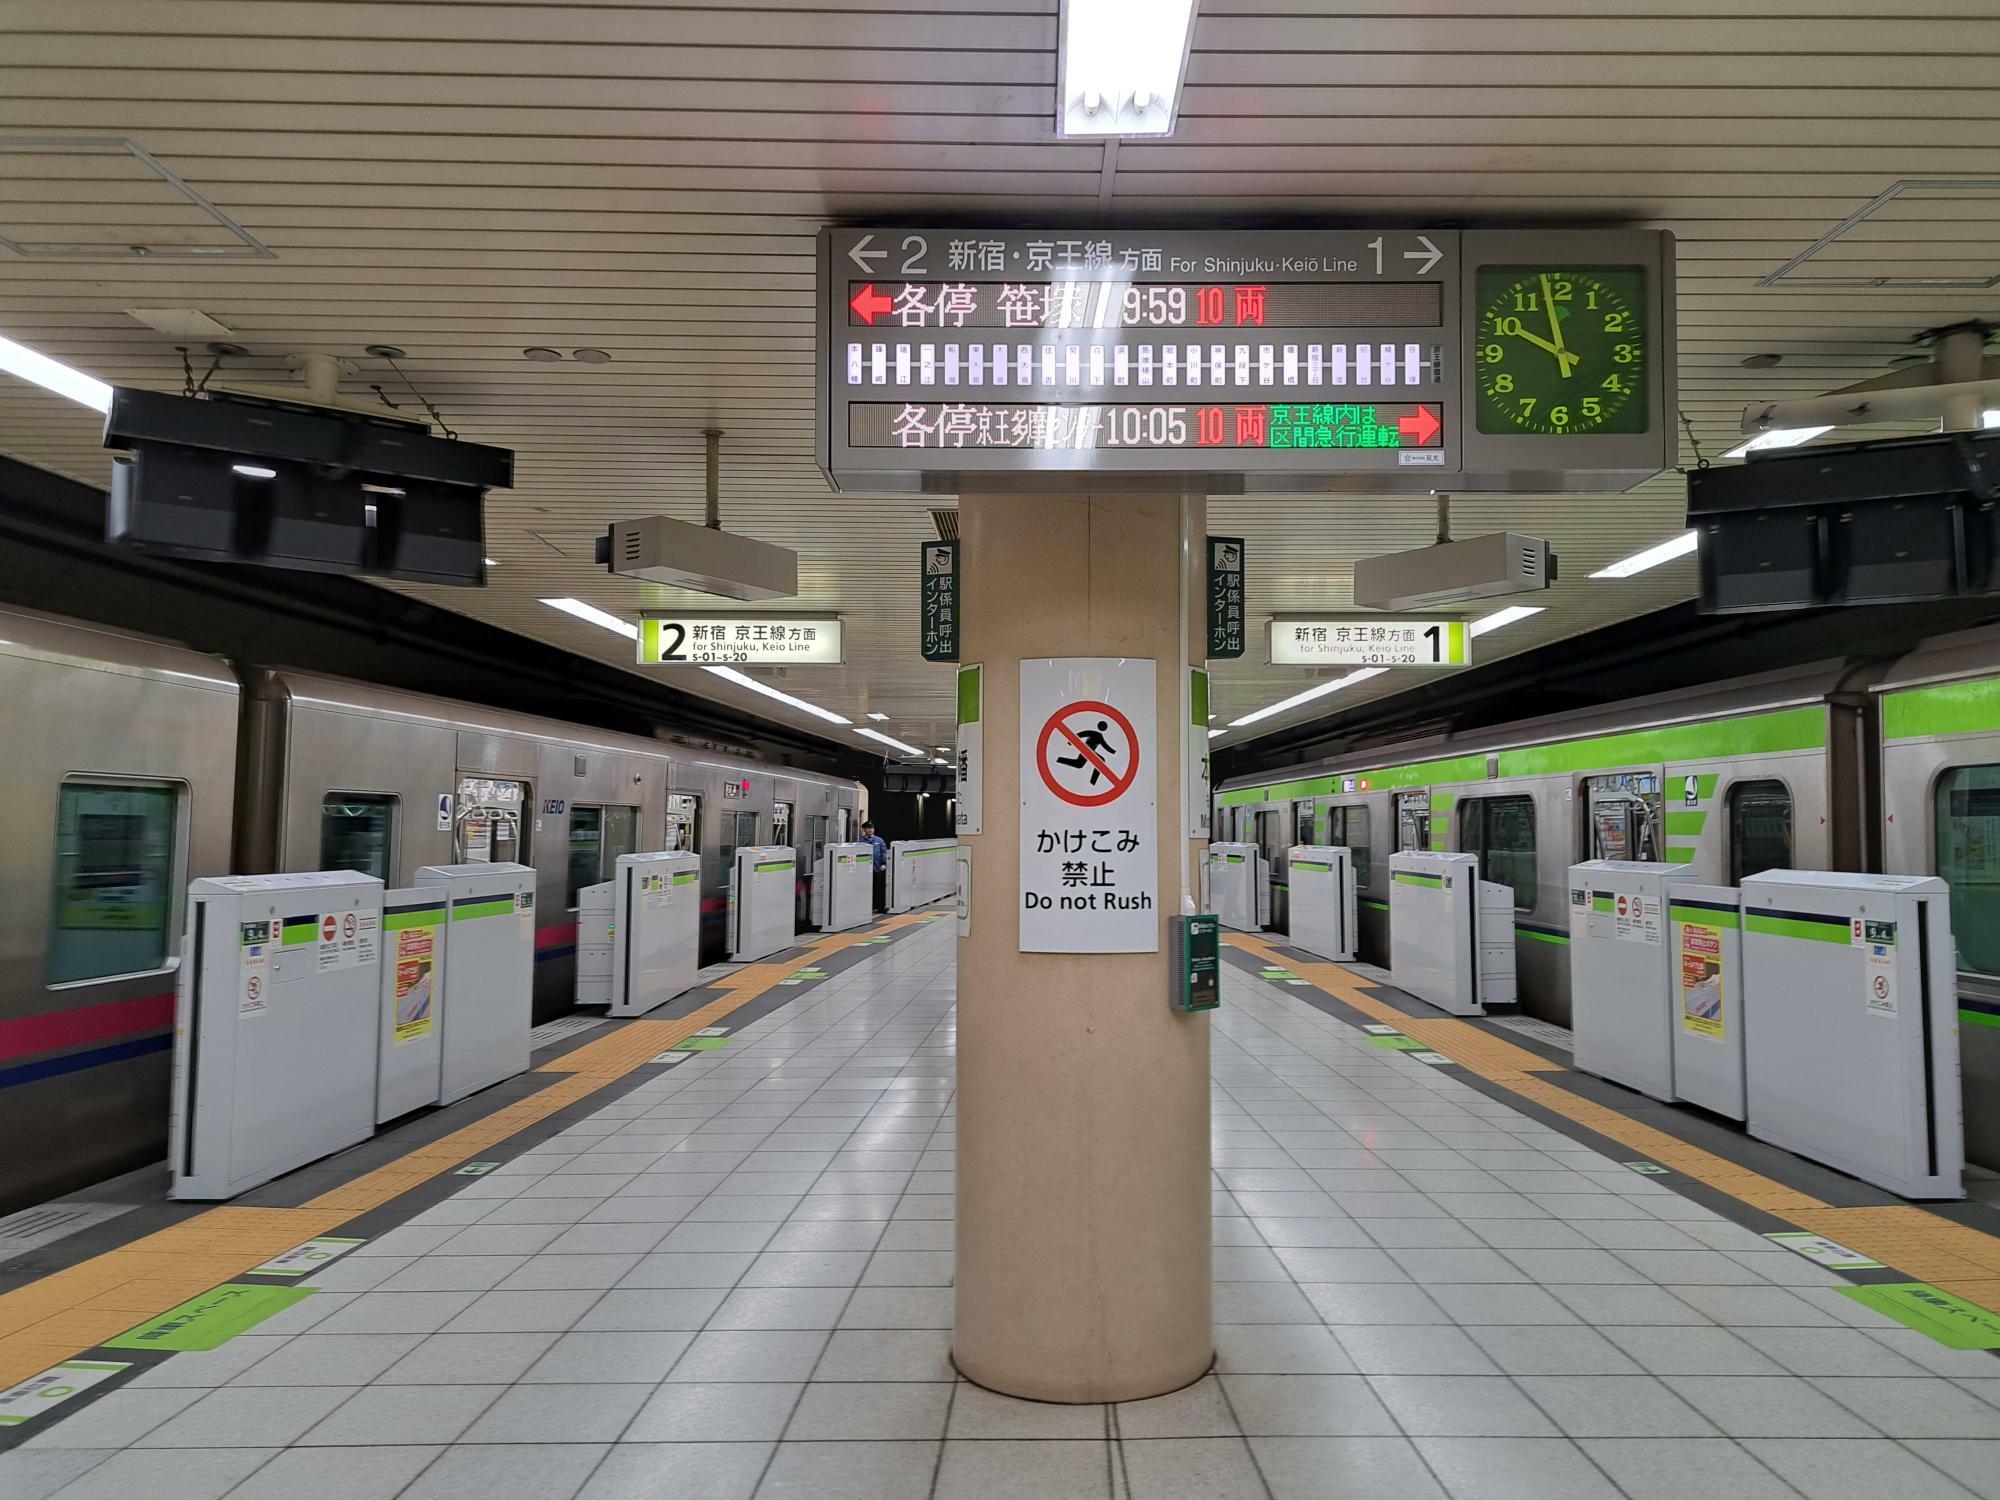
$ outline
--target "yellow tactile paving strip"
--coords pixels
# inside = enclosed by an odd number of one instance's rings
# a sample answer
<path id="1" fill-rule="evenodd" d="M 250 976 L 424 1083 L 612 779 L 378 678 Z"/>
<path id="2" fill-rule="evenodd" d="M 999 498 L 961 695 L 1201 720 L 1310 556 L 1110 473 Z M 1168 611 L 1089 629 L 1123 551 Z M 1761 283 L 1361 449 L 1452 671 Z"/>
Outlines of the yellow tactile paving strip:
<path id="1" fill-rule="evenodd" d="M 1456 1018 L 1414 1018 L 1362 992 L 1362 980 L 1333 963 L 1301 963 L 1279 953 L 1279 944 L 1248 934 L 1227 933 L 1224 941 L 1275 967 L 1285 968 L 1351 1007 L 1424 1042 L 1432 1050 L 1518 1096 L 1632 1149 L 1639 1158 L 1659 1163 L 1760 1210 L 1827 1237 L 1924 1282 L 2000 1313 L 2000 1239 L 1915 1207 L 1837 1208 L 1553 1084 L 1545 1075 L 1568 1069 Z"/>
<path id="2" fill-rule="evenodd" d="M 539 1072 L 566 1074 L 548 1087 L 292 1210 L 224 1205 L 0 1296 L 0 1390 L 39 1373 L 262 1263 L 477 1157 L 478 1153 L 588 1097 L 698 1030 L 718 1023 L 798 970 L 864 939 L 929 919 L 912 912 L 887 919 L 870 928 L 816 939 L 765 963 L 747 965 L 718 983 L 724 996 L 679 1020 L 637 1021 L 561 1056 Z"/>

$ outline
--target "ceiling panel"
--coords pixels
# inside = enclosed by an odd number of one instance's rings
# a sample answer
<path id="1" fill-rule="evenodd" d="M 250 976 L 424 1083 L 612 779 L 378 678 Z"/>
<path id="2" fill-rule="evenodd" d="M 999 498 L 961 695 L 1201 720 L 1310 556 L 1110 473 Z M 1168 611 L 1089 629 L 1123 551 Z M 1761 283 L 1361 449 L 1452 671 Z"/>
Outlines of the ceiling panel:
<path id="1" fill-rule="evenodd" d="M 328 0 L 14 0 L 0 9 L 0 236 L 91 248 L 91 260 L 22 260 L 0 249 L 0 330 L 112 381 L 179 389 L 180 356 L 126 308 L 198 307 L 252 349 L 221 378 L 279 381 L 306 352 L 350 360 L 344 391 L 409 403 L 409 386 L 361 347 L 388 341 L 411 351 L 402 367 L 462 436 L 518 450 L 518 488 L 490 498 L 490 587 L 406 592 L 609 662 L 626 661 L 630 645 L 536 602 L 569 593 L 617 611 L 715 601 L 604 576 L 581 543 L 611 520 L 655 512 L 700 518 L 703 426 L 723 426 L 723 515 L 730 528 L 801 551 L 801 605 L 839 609 L 849 624 L 845 667 L 758 675 L 859 721 L 871 710 L 911 744 L 942 745 L 951 723 L 950 671 L 917 660 L 915 544 L 933 534 L 927 498 L 832 494 L 812 462 L 812 238 L 829 220 L 959 218 L 1077 223 L 1615 223 L 1670 227 L 1679 238 L 1681 404 L 1705 454 L 1728 447 L 1744 402 L 1814 394 L 1891 369 L 1919 330 L 2000 314 L 2000 291 L 1762 288 L 1758 281 L 1898 180 L 2000 177 L 2000 21 L 1990 0 L 1926 0 L 1918 16 L 1880 0 L 1761 0 L 1754 15 L 1720 15 L 1712 0 L 1635 0 L 1610 17 L 1568 0 L 1204 0 L 1175 138 L 1106 148 L 1053 139 L 1055 0 L 638 3 Z M 1548 535 L 1563 561 L 1545 613 L 1477 641 L 1476 658 L 1513 653 L 1687 597 L 1689 562 L 1618 583 L 1590 583 L 1588 572 L 1682 528 L 1683 484 L 1671 474 L 1624 496 L 1455 498 L 1455 534 L 1512 527 Z M 1214 500 L 1212 528 L 1249 537 L 1252 613 L 1343 607 L 1355 559 L 1432 540 L 1434 509 L 1425 499 L 1307 497 Z M 1982 278 L 2000 272 L 2000 195 L 1910 192 L 1813 258 L 1813 275 Z M 0 380 L 0 450 L 100 484 L 106 467 L 93 416 L 32 388 Z M 49 150 L 49 136 L 134 141 L 274 253 L 254 263 L 158 257 L 230 238 L 114 150 Z M 1217 706 L 1224 722 L 1315 680 L 1248 661 L 1218 667 Z M 528 363 L 526 345 L 608 350 L 609 365 Z M 1411 675 L 1390 672 L 1301 714 L 1407 689 Z M 688 686 L 747 708 L 791 712 L 699 675 Z M 1784 356 L 1776 369 L 1742 368 L 1756 352 Z"/>

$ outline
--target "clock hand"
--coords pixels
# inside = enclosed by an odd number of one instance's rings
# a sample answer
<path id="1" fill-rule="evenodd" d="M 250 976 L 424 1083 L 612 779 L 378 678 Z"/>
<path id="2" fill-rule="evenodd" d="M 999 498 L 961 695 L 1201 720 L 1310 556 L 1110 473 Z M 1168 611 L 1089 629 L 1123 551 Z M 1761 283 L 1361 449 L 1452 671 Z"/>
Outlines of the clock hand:
<path id="1" fill-rule="evenodd" d="M 1568 378 L 1579 357 L 1566 349 L 1547 273 L 1541 273 L 1540 280 L 1545 307 L 1554 344 L 1542 346 L 1557 356 L 1562 378 Z"/>
<path id="2" fill-rule="evenodd" d="M 1558 356 L 1560 362 L 1578 357 L 1564 350 L 1560 346 L 1522 328 L 1516 331 L 1514 335 L 1549 353 Z M 1564 371 L 1567 375 L 1567 363 L 1565 362 Z"/>

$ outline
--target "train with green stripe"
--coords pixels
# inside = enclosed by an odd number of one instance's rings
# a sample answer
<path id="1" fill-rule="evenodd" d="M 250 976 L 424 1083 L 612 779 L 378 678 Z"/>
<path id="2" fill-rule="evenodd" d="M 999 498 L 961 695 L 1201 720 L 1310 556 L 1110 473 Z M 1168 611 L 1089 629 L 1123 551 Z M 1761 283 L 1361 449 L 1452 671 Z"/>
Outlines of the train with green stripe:
<path id="1" fill-rule="evenodd" d="M 1268 869 L 1270 925 L 1283 932 L 1288 916 L 1286 851 L 1295 844 L 1343 845 L 1354 851 L 1363 960 L 1388 964 L 1388 856 L 1410 848 L 1478 853 L 1483 877 L 1514 888 L 1518 980 L 1523 1012 L 1566 1027 L 1570 1023 L 1567 868 L 1585 858 L 1687 862 L 1700 882 L 1731 885 L 1765 868 L 1803 868 L 1939 875 L 1951 883 L 1968 1158 L 2000 1169 L 2000 630 L 1937 638 L 1890 662 L 1832 662 L 1491 728 L 1392 744 L 1228 780 L 1215 791 L 1214 838 L 1258 844 Z"/>

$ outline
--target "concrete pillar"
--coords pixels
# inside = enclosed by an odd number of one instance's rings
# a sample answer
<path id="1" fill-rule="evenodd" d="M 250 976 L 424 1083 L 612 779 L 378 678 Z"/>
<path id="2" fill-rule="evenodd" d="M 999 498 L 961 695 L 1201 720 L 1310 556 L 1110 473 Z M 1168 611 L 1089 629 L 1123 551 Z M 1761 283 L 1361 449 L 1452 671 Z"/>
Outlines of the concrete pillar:
<path id="1" fill-rule="evenodd" d="M 1180 913 L 1183 882 L 1196 894 L 1201 846 L 1189 841 L 1183 785 L 1183 676 L 1202 651 L 1205 502 L 1176 495 L 962 495 L 962 661 L 984 664 L 984 831 L 964 838 L 972 863 L 971 935 L 958 943 L 957 1237 L 954 1360 L 967 1379 L 1007 1394 L 1061 1403 L 1125 1400 L 1165 1393 L 1198 1379 L 1212 1362 L 1208 1015 L 1175 1013 L 1169 1002 L 1169 917 Z M 1129 656 L 1156 661 L 1157 722 L 1149 727 L 1157 770 L 1160 942 L 1157 954 L 1028 954 L 1018 951 L 1019 661 L 1046 656 Z"/>

